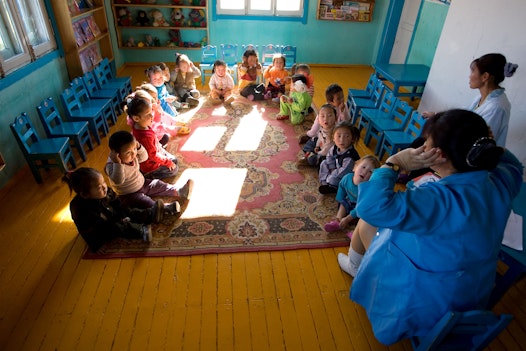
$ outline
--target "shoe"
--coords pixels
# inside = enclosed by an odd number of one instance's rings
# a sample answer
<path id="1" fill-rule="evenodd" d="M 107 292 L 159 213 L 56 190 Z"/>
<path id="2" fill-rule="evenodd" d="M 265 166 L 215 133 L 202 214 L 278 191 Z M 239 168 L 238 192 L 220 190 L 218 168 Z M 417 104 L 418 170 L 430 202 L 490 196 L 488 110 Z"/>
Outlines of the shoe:
<path id="1" fill-rule="evenodd" d="M 300 136 L 299 140 L 299 144 L 305 144 L 309 139 L 310 141 L 310 137 L 306 134 L 303 134 L 305 135 Z"/>
<path id="2" fill-rule="evenodd" d="M 189 127 L 185 126 L 180 126 L 182 127 L 178 130 L 177 135 L 188 135 L 191 131 L 191 129 Z"/>
<path id="3" fill-rule="evenodd" d="M 209 101 L 214 105 L 216 105 L 221 104 L 222 100 L 219 98 L 209 98 Z"/>
<path id="4" fill-rule="evenodd" d="M 162 138 L 159 141 L 160 143 L 163 147 L 167 145 L 170 139 L 170 136 L 168 134 L 164 134 Z"/>
<path id="5" fill-rule="evenodd" d="M 355 273 L 355 271 L 353 275 L 353 271 L 351 263 L 349 257 L 343 253 L 339 253 L 338 256 L 338 262 L 341 269 L 348 274 L 354 277 Z"/>
<path id="6" fill-rule="evenodd" d="M 251 101 L 255 100 L 254 99 L 254 95 L 252 94 L 251 94 L 246 97 L 246 98 Z"/>
<path id="7" fill-rule="evenodd" d="M 153 234 L 152 229 L 150 225 L 143 225 L 142 228 L 143 240 L 147 242 L 151 242 L 153 238 Z"/>
<path id="8" fill-rule="evenodd" d="M 307 157 L 302 157 L 296 162 L 297 166 L 310 166 L 310 164 Z"/>
<path id="9" fill-rule="evenodd" d="M 153 206 L 152 209 L 152 222 L 155 223 L 161 223 L 164 217 L 164 204 L 161 200 L 157 200 Z"/>
<path id="10" fill-rule="evenodd" d="M 181 103 L 177 101 L 174 101 L 171 103 L 173 107 L 177 109 L 181 109 L 182 108 L 182 104 Z"/>
<path id="11" fill-rule="evenodd" d="M 276 119 L 279 120 L 285 120 L 289 119 L 289 116 L 287 115 L 277 115 Z"/>
<path id="12" fill-rule="evenodd" d="M 164 204 L 164 213 L 171 216 L 176 216 L 176 218 L 178 218 L 182 215 L 181 208 L 181 207 L 178 201 L 174 201 L 174 202 L 166 204 Z"/>
<path id="13" fill-rule="evenodd" d="M 307 114 L 313 113 L 314 112 L 313 108 L 309 106 L 309 108 L 307 110 Z"/>
<path id="14" fill-rule="evenodd" d="M 193 188 L 194 183 L 192 179 L 189 179 L 183 187 L 178 190 L 180 191 L 178 191 L 180 199 L 183 200 L 189 201 L 190 199 Z"/>
<path id="15" fill-rule="evenodd" d="M 324 225 L 324 230 L 329 233 L 338 231 L 339 229 L 340 231 L 340 224 L 338 221 L 334 220 L 334 221 L 329 222 Z"/>
<path id="16" fill-rule="evenodd" d="M 272 98 L 272 94 L 270 91 L 264 94 L 264 99 L 267 100 L 271 99 Z M 275 100 L 273 99 L 272 99 L 273 101 Z"/>
<path id="17" fill-rule="evenodd" d="M 199 105 L 199 99 L 197 99 L 193 97 L 190 96 L 186 98 L 186 102 L 188 103 L 190 107 L 195 107 Z"/>
<path id="18" fill-rule="evenodd" d="M 331 185 L 327 184 L 324 184 L 319 186 L 319 192 L 322 194 L 333 194 L 337 192 L 337 188 Z"/>
<path id="19" fill-rule="evenodd" d="M 236 99 L 232 96 L 229 96 L 224 102 L 225 105 L 229 105 Z"/>

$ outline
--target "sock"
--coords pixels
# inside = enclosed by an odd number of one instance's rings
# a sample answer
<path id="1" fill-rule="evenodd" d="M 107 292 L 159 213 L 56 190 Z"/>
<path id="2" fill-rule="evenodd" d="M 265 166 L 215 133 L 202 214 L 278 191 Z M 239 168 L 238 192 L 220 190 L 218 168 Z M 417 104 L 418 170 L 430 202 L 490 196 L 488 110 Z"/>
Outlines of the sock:
<path id="1" fill-rule="evenodd" d="M 351 248 L 350 246 L 348 258 L 349 256 L 350 268 L 351 272 L 349 273 L 354 277 L 355 277 L 364 255 L 359 254 Z"/>

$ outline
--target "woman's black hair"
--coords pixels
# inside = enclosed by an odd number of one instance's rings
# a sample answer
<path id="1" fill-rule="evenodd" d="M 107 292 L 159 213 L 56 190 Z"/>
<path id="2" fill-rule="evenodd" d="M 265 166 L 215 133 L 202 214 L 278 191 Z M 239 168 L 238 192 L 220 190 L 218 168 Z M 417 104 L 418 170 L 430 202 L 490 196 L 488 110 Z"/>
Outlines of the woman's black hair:
<path id="1" fill-rule="evenodd" d="M 493 77 L 494 82 L 497 86 L 503 81 L 505 77 L 512 77 L 519 65 L 507 62 L 506 57 L 499 53 L 489 53 L 478 58 L 472 61 L 472 65 L 476 66 L 480 74 L 488 73 L 489 75 Z"/>
<path id="2" fill-rule="evenodd" d="M 438 113 L 426 121 L 427 139 L 431 138 L 432 142 L 431 146 L 440 148 L 451 162 L 454 168 L 459 172 L 463 172 L 477 170 L 489 170 L 495 168 L 504 150 L 496 145 L 495 141 L 489 137 L 489 129 L 484 119 L 479 115 L 471 111 L 459 109 L 454 109 Z"/>
<path id="3" fill-rule="evenodd" d="M 90 192 L 92 182 L 96 180 L 101 174 L 99 171 L 93 168 L 81 167 L 76 170 L 68 172 L 62 177 L 62 182 L 67 183 L 71 193 L 73 191 L 78 194 L 86 194 Z"/>

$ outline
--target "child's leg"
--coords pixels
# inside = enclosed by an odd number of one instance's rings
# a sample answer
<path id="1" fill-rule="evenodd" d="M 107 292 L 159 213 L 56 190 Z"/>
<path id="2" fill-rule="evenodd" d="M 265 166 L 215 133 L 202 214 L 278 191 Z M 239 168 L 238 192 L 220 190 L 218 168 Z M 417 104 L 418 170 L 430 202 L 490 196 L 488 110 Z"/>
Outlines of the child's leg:
<path id="1" fill-rule="evenodd" d="M 148 181 L 147 179 L 142 189 L 137 192 L 123 195 L 119 195 L 119 198 L 123 206 L 123 207 L 134 208 L 140 208 L 144 209 L 151 208 L 156 202 L 150 198 L 146 193 L 148 189 L 146 185 Z"/>
<path id="2" fill-rule="evenodd" d="M 153 179 L 162 179 L 174 176 L 176 175 L 178 171 L 178 167 L 176 163 L 174 170 L 170 170 L 167 166 L 161 166 L 155 170 L 144 175 L 146 177 L 144 178 Z"/>
<path id="3" fill-rule="evenodd" d="M 291 122 L 294 126 L 295 125 L 303 123 L 304 119 L 304 116 L 302 112 L 298 112 L 293 110 L 291 110 L 290 116 Z"/>

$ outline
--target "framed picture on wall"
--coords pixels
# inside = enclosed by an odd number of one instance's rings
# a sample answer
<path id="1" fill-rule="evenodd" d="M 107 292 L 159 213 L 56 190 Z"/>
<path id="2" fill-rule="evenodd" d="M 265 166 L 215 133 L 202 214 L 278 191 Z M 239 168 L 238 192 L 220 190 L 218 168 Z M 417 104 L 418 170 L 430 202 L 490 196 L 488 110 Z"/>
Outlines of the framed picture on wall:
<path id="1" fill-rule="evenodd" d="M 370 22 L 372 19 L 372 15 L 374 7 L 374 0 L 351 1 L 339 0 L 318 0 L 317 17 L 318 20 L 346 21 L 357 22 Z"/>

